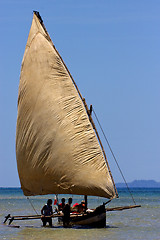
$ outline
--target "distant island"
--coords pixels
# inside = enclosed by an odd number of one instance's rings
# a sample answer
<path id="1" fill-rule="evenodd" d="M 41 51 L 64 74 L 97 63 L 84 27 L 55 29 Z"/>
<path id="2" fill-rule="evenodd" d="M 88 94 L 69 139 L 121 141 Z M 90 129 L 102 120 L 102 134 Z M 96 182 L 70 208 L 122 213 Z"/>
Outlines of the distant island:
<path id="1" fill-rule="evenodd" d="M 156 182 L 155 180 L 135 180 L 129 183 L 127 183 L 130 188 L 160 188 L 160 182 Z M 119 188 L 126 188 L 126 184 L 124 183 L 116 183 L 116 187 Z"/>

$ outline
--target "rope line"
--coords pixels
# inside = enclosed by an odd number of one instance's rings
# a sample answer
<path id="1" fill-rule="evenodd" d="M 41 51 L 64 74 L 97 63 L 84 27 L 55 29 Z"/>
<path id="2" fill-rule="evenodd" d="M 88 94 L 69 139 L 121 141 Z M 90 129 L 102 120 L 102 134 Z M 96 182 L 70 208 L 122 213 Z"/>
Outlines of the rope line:
<path id="1" fill-rule="evenodd" d="M 30 203 L 32 207 L 36 213 L 38 216 L 38 214 L 31 201 L 28 196 L 27 199 Z"/>
<path id="2" fill-rule="evenodd" d="M 135 205 L 136 203 L 131 192 L 127 183 L 120 167 L 114 154 L 107 138 L 103 130 L 101 125 L 95 112 L 93 108 L 93 112 L 95 116 L 101 130 L 106 141 L 110 151 L 112 155 L 119 170 L 123 179 L 130 194 L 134 203 Z"/>

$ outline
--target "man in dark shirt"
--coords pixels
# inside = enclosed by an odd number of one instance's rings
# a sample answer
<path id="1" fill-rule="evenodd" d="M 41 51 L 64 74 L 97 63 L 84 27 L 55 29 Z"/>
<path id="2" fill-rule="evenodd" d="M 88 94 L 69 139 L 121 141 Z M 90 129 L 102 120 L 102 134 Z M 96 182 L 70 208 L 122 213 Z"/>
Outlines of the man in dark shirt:
<path id="1" fill-rule="evenodd" d="M 61 211 L 63 211 L 63 209 L 65 206 L 65 198 L 63 198 L 62 197 L 61 202 L 58 206 L 58 210 Z"/>
<path id="2" fill-rule="evenodd" d="M 42 218 L 41 216 L 42 223 L 43 221 L 43 226 L 46 226 L 47 221 L 48 222 L 50 227 L 52 227 L 52 220 L 51 216 L 53 215 L 52 203 L 52 199 L 48 199 L 47 204 L 45 204 L 41 210 Z"/>
<path id="3" fill-rule="evenodd" d="M 70 214 L 71 210 L 72 198 L 70 198 L 69 197 L 68 202 L 63 209 L 63 215 L 64 213 L 63 220 L 63 225 L 64 227 L 68 227 L 70 222 Z"/>

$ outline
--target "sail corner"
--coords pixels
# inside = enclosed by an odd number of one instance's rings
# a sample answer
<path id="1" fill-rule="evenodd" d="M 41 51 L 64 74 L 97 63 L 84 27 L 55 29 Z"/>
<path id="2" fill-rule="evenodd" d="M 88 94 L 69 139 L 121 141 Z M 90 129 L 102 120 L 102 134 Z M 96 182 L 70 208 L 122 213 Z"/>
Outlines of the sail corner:
<path id="1" fill-rule="evenodd" d="M 42 18 L 39 12 L 34 10 L 33 11 L 33 12 L 37 17 L 39 19 L 40 23 L 44 23 L 43 22 Z"/>

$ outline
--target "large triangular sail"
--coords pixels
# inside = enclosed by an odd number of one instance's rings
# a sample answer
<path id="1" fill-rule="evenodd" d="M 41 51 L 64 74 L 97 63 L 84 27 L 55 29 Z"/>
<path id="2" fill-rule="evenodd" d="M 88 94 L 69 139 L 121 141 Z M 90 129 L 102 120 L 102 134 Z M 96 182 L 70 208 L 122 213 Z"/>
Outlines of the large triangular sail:
<path id="1" fill-rule="evenodd" d="M 89 120 L 86 110 L 72 79 L 61 58 L 54 46 L 39 17 L 34 13 L 31 27 L 23 59 L 22 64 L 19 88 L 17 125 L 16 136 L 16 152 L 18 171 L 22 189 L 25 195 L 36 195 L 56 193 L 100 196 L 108 198 L 113 198 L 116 196 L 113 182 L 106 164 L 102 150 L 99 144 L 94 130 Z"/>

